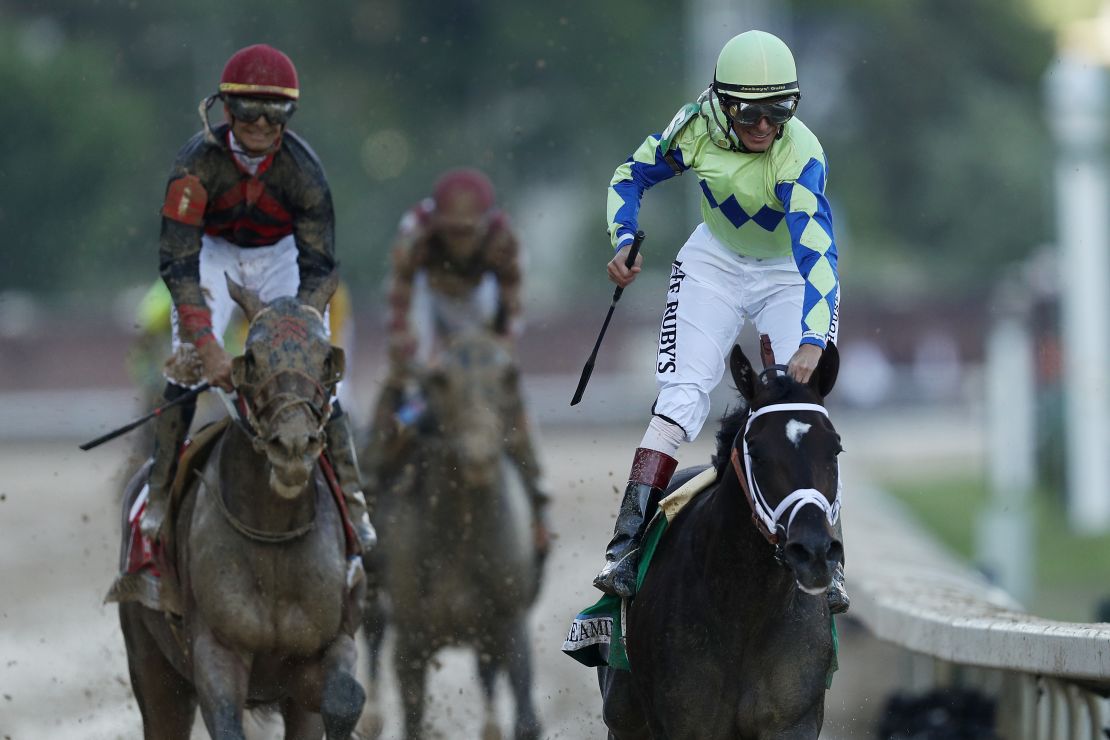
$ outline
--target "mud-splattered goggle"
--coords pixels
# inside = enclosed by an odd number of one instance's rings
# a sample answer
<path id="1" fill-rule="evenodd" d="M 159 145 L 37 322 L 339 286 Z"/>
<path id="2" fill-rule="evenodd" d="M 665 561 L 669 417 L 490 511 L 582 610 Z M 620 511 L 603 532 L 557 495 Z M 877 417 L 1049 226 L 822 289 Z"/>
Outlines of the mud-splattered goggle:
<path id="1" fill-rule="evenodd" d="M 285 125 L 296 109 L 296 102 L 291 100 L 268 98 L 261 98 L 225 95 L 224 100 L 233 117 L 246 123 L 253 123 L 264 115 L 271 124 L 280 125 Z"/>
<path id="2" fill-rule="evenodd" d="M 722 110 L 732 121 L 745 126 L 756 125 L 762 118 L 766 117 L 772 125 L 781 125 L 794 116 L 798 102 L 798 98 L 793 96 L 770 102 L 763 101 L 753 102 L 737 100 L 723 97 L 719 98 Z"/>

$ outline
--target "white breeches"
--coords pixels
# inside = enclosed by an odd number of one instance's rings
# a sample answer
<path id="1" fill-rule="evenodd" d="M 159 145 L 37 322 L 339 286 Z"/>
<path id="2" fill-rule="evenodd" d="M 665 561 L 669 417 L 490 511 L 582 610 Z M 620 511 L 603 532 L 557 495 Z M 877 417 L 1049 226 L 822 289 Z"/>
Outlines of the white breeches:
<path id="1" fill-rule="evenodd" d="M 479 327 L 488 328 L 494 324 L 499 301 L 499 290 L 496 278 L 488 273 L 483 276 L 481 281 L 469 294 L 457 298 L 434 291 L 429 286 L 426 273 L 419 271 L 414 280 L 409 322 L 416 341 L 415 362 L 421 366 L 427 366 L 451 338 Z"/>
<path id="2" fill-rule="evenodd" d="M 245 248 L 234 245 L 221 238 L 214 238 L 204 234 L 202 238 L 200 257 L 200 285 L 205 302 L 211 312 L 213 334 L 222 346 L 225 333 L 236 305 L 227 289 L 225 273 L 237 283 L 258 293 L 264 303 L 280 297 L 296 295 L 299 285 L 299 274 L 295 239 L 291 234 L 271 246 Z M 176 351 L 180 343 L 177 311 L 172 311 L 173 347 Z"/>
<path id="3" fill-rule="evenodd" d="M 804 282 L 792 257 L 761 259 L 739 256 L 713 237 L 704 223 L 696 228 L 673 262 L 660 332 L 656 367 L 659 392 L 652 413 L 665 417 L 681 427 L 688 442 L 696 439 L 710 412 L 710 393 L 722 379 L 727 359 L 745 321 L 752 321 L 758 333 L 770 337 L 775 363 L 787 364 L 798 347 L 803 333 L 801 324 Z"/>

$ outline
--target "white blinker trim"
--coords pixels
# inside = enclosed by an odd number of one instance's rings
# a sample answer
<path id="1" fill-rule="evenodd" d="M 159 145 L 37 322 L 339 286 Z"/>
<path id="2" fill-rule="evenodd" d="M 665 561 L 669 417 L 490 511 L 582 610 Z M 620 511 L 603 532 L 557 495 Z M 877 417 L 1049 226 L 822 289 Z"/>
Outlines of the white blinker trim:
<path id="1" fill-rule="evenodd" d="M 820 413 L 828 418 L 828 411 L 820 404 L 800 403 L 781 403 L 768 405 L 750 414 L 743 433 L 743 451 L 748 485 L 755 503 L 756 513 L 770 532 L 776 532 L 778 523 L 787 510 L 792 508 L 787 524 L 787 530 L 800 509 L 807 504 L 812 504 L 823 510 L 830 525 L 836 525 L 841 507 L 842 489 L 838 468 L 838 481 L 834 501 L 830 504 L 823 494 L 815 489 L 802 489 L 792 492 L 773 510 L 762 494 L 755 479 L 747 439 L 747 434 L 754 419 L 766 413 L 790 411 L 810 411 Z M 812 427 L 792 419 L 787 425 L 787 437 L 791 437 L 791 424 L 806 428 L 798 432 L 798 438 Z"/>

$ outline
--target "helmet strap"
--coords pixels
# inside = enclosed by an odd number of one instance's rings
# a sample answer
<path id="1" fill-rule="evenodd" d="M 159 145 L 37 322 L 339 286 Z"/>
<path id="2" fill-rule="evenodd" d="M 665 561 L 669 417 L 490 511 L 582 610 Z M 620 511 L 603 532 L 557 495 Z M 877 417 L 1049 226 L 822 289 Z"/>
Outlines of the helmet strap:
<path id="1" fill-rule="evenodd" d="M 198 106 L 198 114 L 200 115 L 203 125 L 203 129 L 205 133 L 205 138 L 209 143 L 219 144 L 219 141 L 213 132 L 210 124 L 209 111 L 220 97 L 220 94 L 213 94 L 201 100 Z"/>
<path id="2" fill-rule="evenodd" d="M 716 91 L 716 81 L 715 79 L 709 90 L 709 101 L 713 122 L 728 143 L 731 150 L 744 152 L 748 152 L 739 137 L 733 129 L 731 121 L 721 108 L 719 102 Z"/>

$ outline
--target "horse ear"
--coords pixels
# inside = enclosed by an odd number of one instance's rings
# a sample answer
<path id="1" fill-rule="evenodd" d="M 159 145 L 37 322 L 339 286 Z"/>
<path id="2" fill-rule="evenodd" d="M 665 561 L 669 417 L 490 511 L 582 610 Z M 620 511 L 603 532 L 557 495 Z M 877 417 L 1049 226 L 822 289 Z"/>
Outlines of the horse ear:
<path id="1" fill-rule="evenodd" d="M 813 375 L 810 379 L 809 384 L 822 398 L 826 397 L 831 391 L 837 379 L 840 363 L 838 350 L 834 342 L 828 341 Z"/>
<path id="2" fill-rule="evenodd" d="M 744 399 L 750 402 L 755 392 L 755 374 L 750 362 L 746 357 L 738 344 L 733 347 L 730 356 L 730 369 L 734 384 Z"/>
<path id="3" fill-rule="evenodd" d="M 257 292 L 240 285 L 237 283 L 225 272 L 225 278 L 228 290 L 231 297 L 240 307 L 243 311 L 248 323 L 252 321 L 255 315 L 263 308 L 263 304 Z"/>
<path id="4" fill-rule="evenodd" d="M 231 363 L 231 377 L 233 387 L 237 389 L 242 387 L 247 379 L 247 358 L 244 356 L 237 356 L 232 358 Z"/>
<path id="5" fill-rule="evenodd" d="M 346 370 L 345 351 L 340 347 L 332 345 L 330 352 L 327 367 L 329 377 L 324 379 L 324 385 L 331 386 L 339 383 L 343 378 Z"/>
<path id="6" fill-rule="evenodd" d="M 339 283 L 338 273 L 334 270 L 314 289 L 308 293 L 299 293 L 298 298 L 305 304 L 310 306 L 316 310 L 322 315 L 326 308 L 337 288 Z"/>

